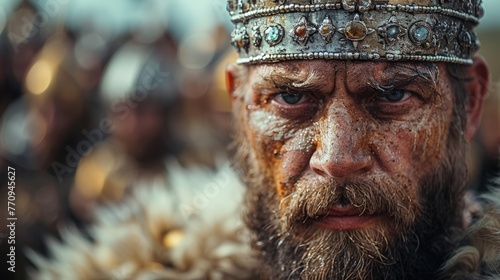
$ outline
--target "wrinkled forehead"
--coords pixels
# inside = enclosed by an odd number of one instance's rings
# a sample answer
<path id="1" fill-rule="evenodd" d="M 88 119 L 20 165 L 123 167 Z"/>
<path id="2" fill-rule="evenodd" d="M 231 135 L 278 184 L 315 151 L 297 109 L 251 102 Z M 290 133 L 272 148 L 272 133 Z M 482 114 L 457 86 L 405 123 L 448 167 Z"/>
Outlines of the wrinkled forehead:
<path id="1" fill-rule="evenodd" d="M 446 71 L 444 63 L 434 63 L 424 62 L 420 63 L 416 62 L 371 62 L 349 61 L 314 60 L 316 61 L 295 61 L 267 64 L 260 64 L 248 66 L 254 77 L 258 79 L 287 79 L 300 80 L 304 81 L 312 77 L 315 77 L 320 80 L 330 80 L 339 75 L 343 75 L 348 79 L 353 81 L 368 77 L 376 79 L 401 78 L 405 77 L 409 78 L 414 77 L 419 77 L 428 80 L 438 80 L 440 72 Z"/>

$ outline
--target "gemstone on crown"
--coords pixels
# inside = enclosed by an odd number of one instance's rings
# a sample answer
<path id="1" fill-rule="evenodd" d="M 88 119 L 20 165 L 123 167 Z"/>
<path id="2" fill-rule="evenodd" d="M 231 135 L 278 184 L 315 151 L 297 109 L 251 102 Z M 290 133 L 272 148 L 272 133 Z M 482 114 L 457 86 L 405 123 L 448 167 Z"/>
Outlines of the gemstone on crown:
<path id="1" fill-rule="evenodd" d="M 406 28 L 400 24 L 396 16 L 392 16 L 389 20 L 385 22 L 380 26 L 379 25 L 378 32 L 379 36 L 383 39 L 384 46 L 384 50 L 389 44 L 389 46 L 394 44 L 394 43 L 398 41 L 398 39 L 405 36 L 407 32 Z"/>
<path id="2" fill-rule="evenodd" d="M 289 34 L 293 39 L 295 41 L 301 45 L 304 46 L 306 45 L 311 35 L 315 33 L 317 30 L 315 26 L 309 23 L 305 17 L 301 17 L 298 23 L 290 30 Z"/>
<path id="3" fill-rule="evenodd" d="M 321 36 L 325 43 L 330 43 L 333 36 L 334 36 L 336 29 L 336 28 L 329 16 L 326 16 L 322 23 L 319 27 L 318 29 Z"/>
<path id="4" fill-rule="evenodd" d="M 274 46 L 278 44 L 282 41 L 284 34 L 284 29 L 281 25 L 277 24 L 273 25 L 271 25 L 267 27 L 264 33 L 265 33 L 265 40 L 270 46 Z"/>

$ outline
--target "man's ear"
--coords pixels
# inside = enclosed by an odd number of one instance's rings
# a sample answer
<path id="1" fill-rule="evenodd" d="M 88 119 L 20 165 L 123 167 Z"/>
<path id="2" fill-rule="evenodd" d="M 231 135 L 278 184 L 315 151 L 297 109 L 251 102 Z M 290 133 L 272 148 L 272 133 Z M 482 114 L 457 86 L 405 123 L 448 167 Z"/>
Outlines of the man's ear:
<path id="1" fill-rule="evenodd" d="M 240 72 L 241 72 L 238 65 L 233 63 L 231 63 L 226 66 L 226 88 L 231 98 L 232 102 L 234 102 L 237 98 L 235 92 L 240 83 Z"/>
<path id="2" fill-rule="evenodd" d="M 489 86 L 489 71 L 485 61 L 481 56 L 475 56 L 472 64 L 469 68 L 466 78 L 471 79 L 467 82 L 468 98 L 468 103 L 466 108 L 467 120 L 465 132 L 466 139 L 469 143 L 477 131 L 480 124 L 483 106 L 483 102 L 487 94 Z"/>

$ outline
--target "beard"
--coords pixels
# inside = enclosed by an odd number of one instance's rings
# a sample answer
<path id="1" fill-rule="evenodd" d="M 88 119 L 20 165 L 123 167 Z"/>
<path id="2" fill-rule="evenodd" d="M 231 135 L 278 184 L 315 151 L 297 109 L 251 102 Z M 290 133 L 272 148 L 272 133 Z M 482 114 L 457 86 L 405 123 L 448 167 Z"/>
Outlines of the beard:
<path id="1" fill-rule="evenodd" d="M 441 267 L 456 248 L 463 233 L 462 222 L 463 200 L 467 170 L 465 162 L 465 143 L 457 126 L 451 125 L 447 146 L 439 163 L 419 180 L 417 199 L 412 199 L 405 189 L 410 186 L 410 180 L 404 176 L 396 181 L 389 178 L 372 178 L 368 176 L 340 184 L 333 179 L 326 182 L 319 182 L 313 186 L 301 180 L 291 183 L 292 192 L 281 200 L 276 193 L 271 174 L 257 164 L 257 157 L 251 148 L 246 136 L 241 129 L 236 129 L 236 142 L 235 165 L 247 187 L 245 222 L 253 234 L 253 246 L 259 252 L 266 267 L 264 276 L 277 279 L 436 279 Z M 365 214 L 379 215 L 386 218 L 375 226 L 358 230 L 338 231 L 323 229 L 312 225 L 313 221 L 324 214 L 334 205 L 350 205 L 362 208 Z"/>

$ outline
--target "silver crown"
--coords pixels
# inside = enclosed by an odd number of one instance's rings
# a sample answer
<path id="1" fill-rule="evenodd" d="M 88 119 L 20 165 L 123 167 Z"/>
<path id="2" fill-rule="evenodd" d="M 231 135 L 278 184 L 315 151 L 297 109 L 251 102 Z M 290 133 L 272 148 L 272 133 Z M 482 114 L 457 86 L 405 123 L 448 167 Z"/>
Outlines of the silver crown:
<path id="1" fill-rule="evenodd" d="M 471 55 L 477 51 L 479 43 L 473 29 L 477 25 L 484 12 L 481 5 L 482 0 L 229 0 L 227 8 L 236 27 L 231 35 L 231 42 L 240 55 L 237 63 L 260 63 L 302 59 L 339 59 L 389 61 L 406 61 L 410 60 L 472 64 Z"/>

